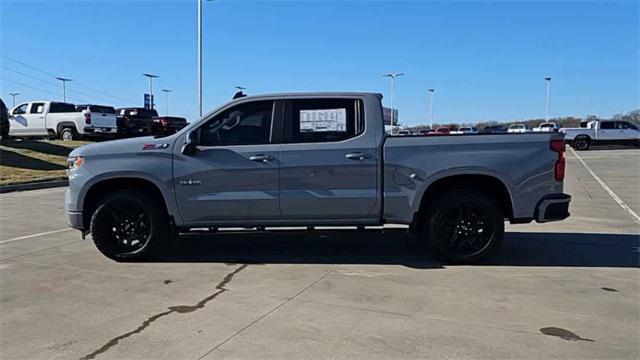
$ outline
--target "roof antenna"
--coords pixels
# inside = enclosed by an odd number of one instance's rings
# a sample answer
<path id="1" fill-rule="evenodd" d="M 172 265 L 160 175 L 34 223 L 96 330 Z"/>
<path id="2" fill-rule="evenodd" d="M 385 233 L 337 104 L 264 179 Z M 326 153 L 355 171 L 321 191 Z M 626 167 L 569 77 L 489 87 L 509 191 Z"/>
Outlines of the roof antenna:
<path id="1" fill-rule="evenodd" d="M 233 99 L 237 99 L 240 98 L 248 96 L 242 91 L 245 90 L 246 90 L 246 88 L 241 86 L 237 86 L 235 87 L 238 91 L 234 94 Z"/>

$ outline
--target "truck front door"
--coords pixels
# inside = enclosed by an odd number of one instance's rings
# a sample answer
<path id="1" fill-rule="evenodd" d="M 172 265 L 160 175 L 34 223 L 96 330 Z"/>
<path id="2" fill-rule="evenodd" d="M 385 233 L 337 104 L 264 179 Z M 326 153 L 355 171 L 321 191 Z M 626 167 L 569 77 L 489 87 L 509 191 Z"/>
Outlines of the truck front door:
<path id="1" fill-rule="evenodd" d="M 296 99 L 285 101 L 283 121 L 283 142 L 280 149 L 280 209 L 284 218 L 288 220 L 315 220 L 333 223 L 343 221 L 347 222 L 359 219 L 371 219 L 377 217 L 378 179 L 378 158 L 376 138 L 371 129 L 365 129 L 364 103 L 361 99 L 335 98 L 315 98 L 311 99 Z"/>
<path id="2" fill-rule="evenodd" d="M 251 224 L 252 221 L 278 219 L 280 215 L 278 203 L 278 144 L 272 138 L 273 111 L 274 101 L 253 101 L 236 105 L 214 116 L 196 130 L 199 135 L 197 150 L 193 155 L 187 156 L 180 153 L 180 146 L 176 145 L 175 156 L 173 163 L 175 193 L 180 213 L 185 221 L 195 223 L 236 222 L 240 225 Z"/>
<path id="3" fill-rule="evenodd" d="M 27 117 L 28 115 L 29 103 L 25 103 L 19 105 L 12 110 L 9 118 L 10 126 L 10 130 L 9 134 L 14 136 L 23 135 L 27 135 L 31 133 L 30 123 Z"/>

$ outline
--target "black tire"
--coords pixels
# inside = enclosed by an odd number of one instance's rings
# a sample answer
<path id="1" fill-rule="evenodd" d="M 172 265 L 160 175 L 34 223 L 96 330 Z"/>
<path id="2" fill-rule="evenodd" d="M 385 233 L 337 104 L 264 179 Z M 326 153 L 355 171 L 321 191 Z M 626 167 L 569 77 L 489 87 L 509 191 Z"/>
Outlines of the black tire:
<path id="1" fill-rule="evenodd" d="M 591 141 L 589 137 L 587 136 L 578 136 L 573 140 L 572 147 L 575 149 L 581 151 L 585 151 L 589 149 Z"/>
<path id="2" fill-rule="evenodd" d="M 444 193 L 436 198 L 427 208 L 423 215 L 427 217 L 422 221 L 421 237 L 448 262 L 463 264 L 472 264 L 481 263 L 492 255 L 499 248 L 504 236 L 504 217 L 500 206 L 493 196 L 475 190 L 457 190 Z"/>
<path id="3" fill-rule="evenodd" d="M 91 217 L 90 228 L 94 243 L 100 252 L 109 258 L 118 261 L 134 261 L 148 259 L 164 247 L 172 233 L 164 206 L 159 200 L 147 192 L 126 190 L 118 190 L 99 201 Z"/>
<path id="4" fill-rule="evenodd" d="M 75 129 L 70 127 L 66 127 L 68 128 L 63 128 L 60 132 L 59 136 L 61 140 L 66 141 L 70 141 L 75 140 L 79 137 Z"/>

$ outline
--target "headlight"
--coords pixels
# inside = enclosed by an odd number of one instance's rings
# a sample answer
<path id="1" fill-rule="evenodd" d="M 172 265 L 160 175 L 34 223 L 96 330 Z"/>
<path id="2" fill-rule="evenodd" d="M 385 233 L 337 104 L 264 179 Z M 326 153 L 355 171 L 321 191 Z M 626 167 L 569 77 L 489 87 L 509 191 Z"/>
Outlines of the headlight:
<path id="1" fill-rule="evenodd" d="M 76 169 L 80 167 L 84 163 L 84 159 L 82 156 L 79 156 L 75 157 L 71 157 L 67 159 L 67 168 L 70 170 Z"/>

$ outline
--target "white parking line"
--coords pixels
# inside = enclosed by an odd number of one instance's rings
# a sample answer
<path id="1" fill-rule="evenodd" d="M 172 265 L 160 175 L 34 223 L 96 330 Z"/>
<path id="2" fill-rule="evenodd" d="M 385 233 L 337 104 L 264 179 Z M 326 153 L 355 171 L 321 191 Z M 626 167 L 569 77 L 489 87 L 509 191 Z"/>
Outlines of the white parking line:
<path id="1" fill-rule="evenodd" d="M 610 189 L 606 183 L 597 176 L 579 155 L 569 146 L 570 151 L 572 152 L 585 168 L 592 176 L 604 189 L 618 205 L 628 212 L 632 216 L 636 222 L 640 224 L 640 216 L 636 213 L 627 205 L 624 202 L 621 198 Z"/>
<path id="2" fill-rule="evenodd" d="M 34 234 L 23 236 L 5 240 L 0 241 L 0 245 L 7 243 L 13 242 L 15 241 L 24 240 L 41 236 L 43 236 L 72 230 L 74 229 L 68 228 L 64 229 L 62 229 L 45 232 Z"/>

